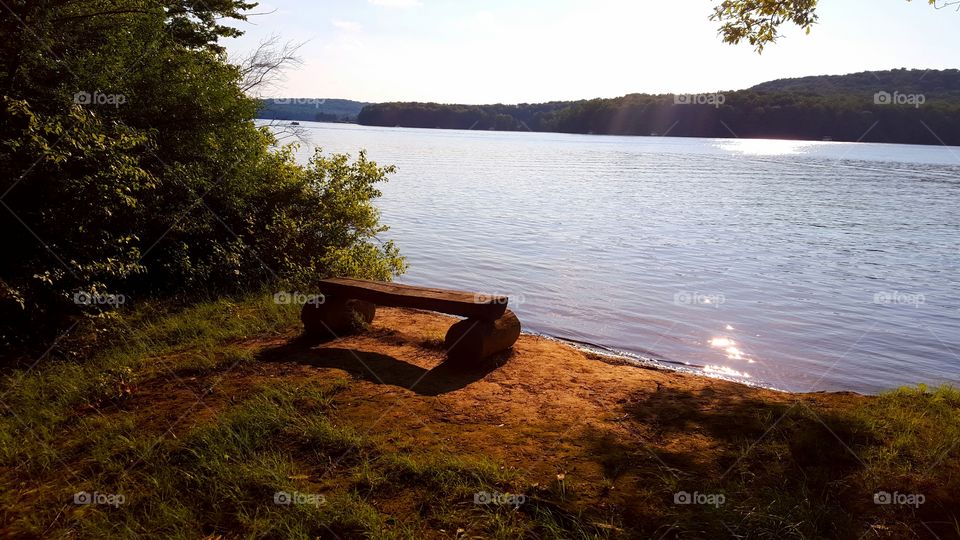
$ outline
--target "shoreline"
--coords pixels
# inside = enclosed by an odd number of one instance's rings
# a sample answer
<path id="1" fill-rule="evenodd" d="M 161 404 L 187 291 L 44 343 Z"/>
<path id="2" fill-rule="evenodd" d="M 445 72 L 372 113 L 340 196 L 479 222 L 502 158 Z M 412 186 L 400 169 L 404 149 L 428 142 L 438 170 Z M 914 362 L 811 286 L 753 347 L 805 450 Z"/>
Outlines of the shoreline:
<path id="1" fill-rule="evenodd" d="M 393 125 L 362 124 L 357 122 L 334 122 L 310 120 L 296 120 L 256 118 L 257 122 L 278 122 L 282 123 L 299 122 L 307 122 L 313 124 L 348 126 L 355 126 L 363 128 L 424 130 L 472 133 L 507 133 L 524 134 L 529 133 L 551 135 L 605 137 L 639 138 L 676 139 L 724 140 L 759 140 L 782 141 L 827 144 L 851 144 L 904 146 L 930 148 L 960 149 L 960 145 L 948 145 L 933 143 L 920 143 L 877 141 L 840 140 L 827 140 L 811 138 L 781 138 L 759 137 L 728 137 L 722 136 L 710 137 L 700 136 L 621 134 L 599 133 L 575 133 L 559 131 L 494 130 L 475 130 L 460 128 L 424 127 Z M 309 126 L 297 125 L 303 129 Z"/>
<path id="2" fill-rule="evenodd" d="M 859 395 L 871 395 L 853 391 L 834 391 L 828 390 L 805 392 L 786 390 L 767 385 L 717 373 L 711 373 L 704 370 L 705 366 L 695 366 L 683 363 L 644 357 L 629 352 L 616 349 L 597 344 L 547 334 L 534 331 L 524 331 L 523 333 L 556 342 L 580 351 L 600 361 L 614 365 L 629 365 L 633 367 L 701 377 L 729 382 L 753 388 L 758 388 L 790 394 L 831 393 L 853 393 Z"/>

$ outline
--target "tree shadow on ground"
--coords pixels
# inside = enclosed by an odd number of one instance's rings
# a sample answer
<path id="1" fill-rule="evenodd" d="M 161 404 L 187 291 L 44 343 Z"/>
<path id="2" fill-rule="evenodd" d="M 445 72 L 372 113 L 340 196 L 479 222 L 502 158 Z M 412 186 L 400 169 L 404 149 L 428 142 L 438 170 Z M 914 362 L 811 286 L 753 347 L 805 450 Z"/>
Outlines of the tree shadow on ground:
<path id="1" fill-rule="evenodd" d="M 733 531 L 771 531 L 774 536 L 786 534 L 793 523 L 805 534 L 816 535 L 830 530 L 827 536 L 858 529 L 851 516 L 873 512 L 871 493 L 864 492 L 860 477 L 868 468 L 863 460 L 869 451 L 880 443 L 859 417 L 825 409 L 802 397 L 777 399 L 756 398 L 751 391 L 738 396 L 726 390 L 674 388 L 658 385 L 656 390 L 635 391 L 624 400 L 617 420 L 629 435 L 620 430 L 589 429 L 584 435 L 589 453 L 600 463 L 607 478 L 618 483 L 618 489 L 631 490 L 641 498 L 667 504 L 669 520 L 681 531 L 695 530 L 700 526 L 722 535 Z M 728 502 L 724 516 L 711 507 L 672 504 L 675 492 L 724 493 Z M 731 508 L 765 508 L 764 512 L 729 512 Z M 642 520 L 628 524 L 652 533 Z M 636 508 L 637 515 L 645 515 L 644 508 Z M 656 512 L 648 508 L 648 517 Z"/>
<path id="2" fill-rule="evenodd" d="M 811 403 L 802 399 L 766 400 L 748 396 L 738 396 L 708 388 L 694 390 L 660 387 L 654 392 L 635 392 L 624 405 L 626 422 L 645 429 L 654 444 L 664 445 L 677 436 L 697 436 L 706 442 L 715 452 L 724 471 L 736 464 L 723 462 L 731 458 L 740 461 L 750 458 L 748 449 L 778 446 L 789 452 L 786 457 L 790 463 L 802 469 L 816 469 L 828 477 L 845 474 L 862 467 L 862 463 L 856 449 L 875 443 L 869 435 L 870 430 L 857 419 L 814 407 Z M 674 451 L 675 457 L 683 457 L 681 452 Z M 687 458 L 686 463 L 696 462 Z"/>
<path id="3" fill-rule="evenodd" d="M 360 379 L 379 384 L 398 386 L 426 396 L 435 396 L 461 389 L 472 383 L 482 379 L 505 363 L 513 353 L 509 350 L 478 361 L 467 361 L 447 359 L 433 368 L 426 369 L 385 354 L 367 351 L 316 345 L 316 341 L 298 338 L 282 345 L 261 351 L 258 356 L 258 360 L 272 362 L 294 362 L 315 367 L 341 369 Z"/>

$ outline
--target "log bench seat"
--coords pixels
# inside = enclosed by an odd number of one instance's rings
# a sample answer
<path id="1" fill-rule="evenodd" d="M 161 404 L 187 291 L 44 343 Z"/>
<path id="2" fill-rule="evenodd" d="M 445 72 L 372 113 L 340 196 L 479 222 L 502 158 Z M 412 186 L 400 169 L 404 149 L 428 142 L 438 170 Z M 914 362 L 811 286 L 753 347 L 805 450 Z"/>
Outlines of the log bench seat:
<path id="1" fill-rule="evenodd" d="M 333 278 L 320 281 L 321 298 L 305 304 L 300 315 L 308 338 L 328 339 L 358 332 L 367 327 L 374 319 L 377 306 L 404 307 L 439 312 L 466 318 L 451 325 L 445 337 L 444 347 L 451 359 L 479 360 L 510 348 L 519 337 L 521 326 L 515 314 L 507 308 L 509 297 L 503 296 L 423 287 L 349 278 Z"/>

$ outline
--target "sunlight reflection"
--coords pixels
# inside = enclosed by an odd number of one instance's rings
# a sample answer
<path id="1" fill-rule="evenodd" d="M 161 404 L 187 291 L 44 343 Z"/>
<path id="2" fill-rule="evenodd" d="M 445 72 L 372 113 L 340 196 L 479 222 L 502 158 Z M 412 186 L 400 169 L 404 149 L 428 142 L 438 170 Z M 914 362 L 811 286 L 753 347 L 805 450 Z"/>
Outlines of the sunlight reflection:
<path id="1" fill-rule="evenodd" d="M 747 378 L 751 377 L 749 373 L 737 371 L 727 366 L 708 365 L 704 367 L 704 372 L 708 374 L 727 376 L 732 377 Z"/>
<path id="2" fill-rule="evenodd" d="M 722 337 L 718 337 L 710 340 L 710 345 L 714 347 L 721 348 L 725 348 L 730 347 L 735 345 L 734 341 L 728 338 Z"/>
<path id="3" fill-rule="evenodd" d="M 725 349 L 728 358 L 736 360 L 743 360 L 743 353 L 736 347 L 732 346 Z"/>
<path id="4" fill-rule="evenodd" d="M 748 155 L 768 156 L 785 155 L 793 155 L 805 153 L 814 147 L 825 144 L 817 142 L 769 139 L 729 139 L 717 142 L 719 148 L 733 152 L 737 152 Z"/>
<path id="5" fill-rule="evenodd" d="M 727 359 L 737 361 L 745 361 L 750 364 L 756 363 L 753 359 L 748 358 L 746 353 L 740 348 L 734 340 L 728 337 L 715 337 L 709 340 L 709 344 L 712 348 L 720 349 Z M 706 366 L 705 371 L 711 373 L 741 377 L 750 377 L 749 373 L 737 371 L 731 368 L 723 366 Z M 727 331 L 734 328 L 730 325 L 726 325 Z"/>

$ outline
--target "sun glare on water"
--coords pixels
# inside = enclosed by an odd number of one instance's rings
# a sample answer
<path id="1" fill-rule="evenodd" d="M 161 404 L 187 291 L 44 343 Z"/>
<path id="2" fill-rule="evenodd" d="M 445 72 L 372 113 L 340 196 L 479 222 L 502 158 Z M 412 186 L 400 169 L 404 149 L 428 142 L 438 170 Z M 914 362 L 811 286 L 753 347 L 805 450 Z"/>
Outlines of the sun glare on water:
<path id="1" fill-rule="evenodd" d="M 739 361 L 745 361 L 750 364 L 754 364 L 754 360 L 748 358 L 745 352 L 739 348 L 736 342 L 732 339 L 728 337 L 719 336 L 708 340 L 711 348 L 718 349 L 725 355 L 728 360 Z M 747 372 L 737 370 L 728 366 L 708 365 L 703 370 L 708 374 L 730 377 L 749 378 L 752 376 Z M 733 330 L 733 326 L 727 325 L 727 330 Z"/>
<path id="2" fill-rule="evenodd" d="M 745 155 L 766 156 L 795 155 L 802 154 L 819 145 L 826 144 L 820 142 L 766 139 L 729 139 L 718 142 L 718 147 L 724 150 L 741 153 Z"/>
<path id="3" fill-rule="evenodd" d="M 704 372 L 708 374 L 725 376 L 730 377 L 747 378 L 751 377 L 749 373 L 737 371 L 729 367 L 725 366 L 708 365 L 704 367 Z"/>
<path id="4" fill-rule="evenodd" d="M 710 345 L 719 348 L 723 348 L 730 347 L 734 345 L 734 341 L 728 338 L 722 337 L 718 337 L 710 340 Z"/>

